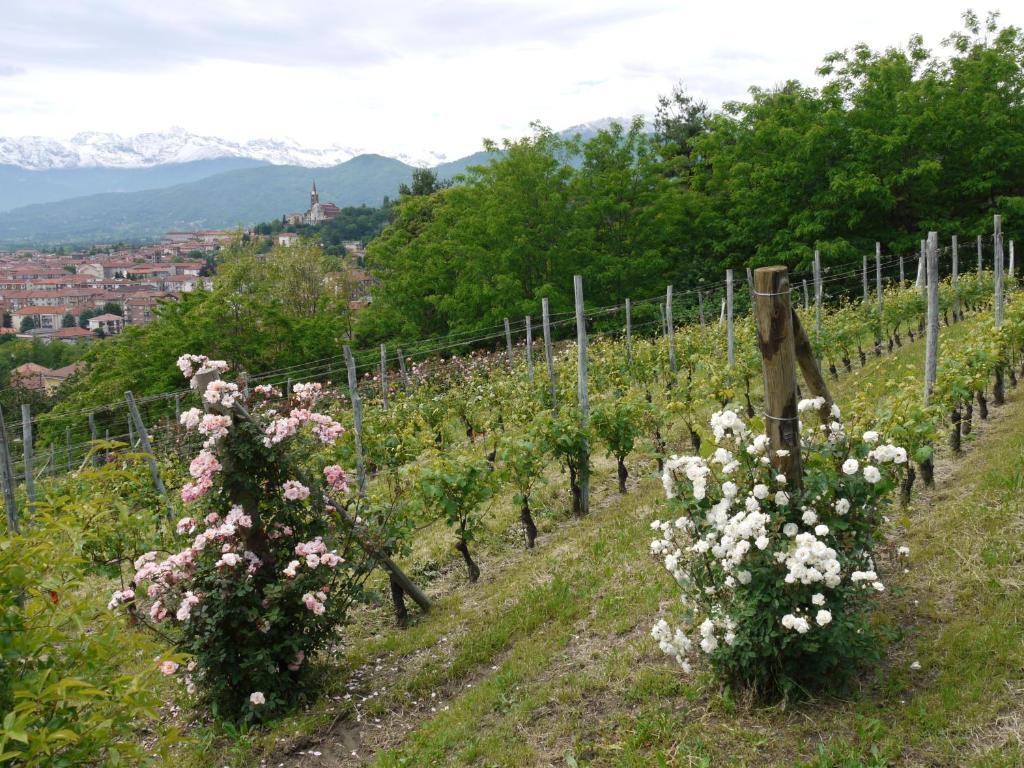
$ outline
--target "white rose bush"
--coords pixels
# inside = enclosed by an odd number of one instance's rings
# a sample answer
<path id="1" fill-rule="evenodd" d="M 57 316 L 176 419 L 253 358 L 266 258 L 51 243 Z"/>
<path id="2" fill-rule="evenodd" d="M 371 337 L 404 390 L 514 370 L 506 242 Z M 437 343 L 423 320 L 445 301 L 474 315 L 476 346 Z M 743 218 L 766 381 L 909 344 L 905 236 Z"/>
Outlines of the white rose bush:
<path id="1" fill-rule="evenodd" d="M 682 594 L 678 627 L 662 619 L 651 630 L 661 649 L 689 672 L 694 658 L 702 654 L 722 680 L 751 687 L 759 695 L 773 698 L 837 683 L 862 663 L 877 658 L 879 643 L 869 621 L 872 601 L 885 588 L 874 565 L 885 512 L 907 464 L 907 452 L 872 430 L 857 438 L 846 434 L 833 405 L 832 419 L 821 425 L 815 413 L 825 405 L 823 398 L 800 400 L 802 477 L 785 477 L 777 468 L 785 450 L 772 452 L 767 435 L 755 434 L 733 410 L 718 411 L 710 418 L 716 446 L 710 456 L 674 456 L 665 462 L 663 479 L 671 520 L 653 520 L 650 550 L 673 577 Z"/>
<path id="2" fill-rule="evenodd" d="M 333 638 L 373 565 L 356 545 L 346 521 L 325 494 L 342 506 L 347 503 L 348 481 L 340 465 L 324 466 L 318 448 L 334 445 L 344 430 L 333 418 L 311 410 L 320 396 L 320 384 L 297 384 L 282 407 L 279 392 L 263 385 L 248 393 L 220 378 L 228 366 L 203 356 L 185 355 L 178 364 L 197 389 L 197 379 L 215 377 L 202 392 L 208 413 L 194 408 L 182 413 L 181 423 L 204 440 L 189 469 L 192 480 L 181 489 L 181 499 L 192 513 L 177 522 L 176 533 L 183 545 L 175 554 L 149 552 L 138 558 L 128 587 L 115 592 L 108 607 L 127 609 L 133 620 L 150 626 L 172 642 L 184 663 L 163 662 L 161 672 L 178 677 L 189 691 L 205 696 L 218 716 L 238 720 L 263 720 L 284 709 L 303 688 L 297 684 L 311 655 Z"/>

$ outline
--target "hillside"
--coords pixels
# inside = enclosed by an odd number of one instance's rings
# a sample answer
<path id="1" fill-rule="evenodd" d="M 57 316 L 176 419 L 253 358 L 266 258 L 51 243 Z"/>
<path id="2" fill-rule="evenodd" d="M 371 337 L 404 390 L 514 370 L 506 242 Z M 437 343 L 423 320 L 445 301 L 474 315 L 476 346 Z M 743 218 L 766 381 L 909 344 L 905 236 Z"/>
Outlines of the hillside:
<path id="1" fill-rule="evenodd" d="M 385 197 L 396 197 L 400 185 L 410 180 L 414 167 L 379 155 L 361 155 L 331 168 L 316 169 L 294 166 L 260 166 L 227 171 L 166 188 L 92 195 L 51 203 L 31 205 L 0 213 L 0 246 L 40 243 L 81 243 L 110 240 L 130 240 L 157 237 L 170 230 L 246 226 L 307 208 L 310 183 L 315 179 L 323 200 L 343 205 L 379 205 Z M 451 178 L 473 164 L 486 162 L 487 153 L 482 152 L 435 167 L 441 178 Z M 160 168 L 131 171 L 106 171 L 114 178 L 142 179 L 147 172 L 155 174 Z M 100 169 L 65 171 L 72 179 L 75 174 L 98 173 Z"/>
<path id="2" fill-rule="evenodd" d="M 1021 596 L 1016 586 L 1020 546 L 1005 539 L 1006 527 L 1018 525 L 1024 401 L 1016 390 L 987 422 L 978 421 L 962 459 L 939 452 L 936 488 L 920 490 L 910 508 L 894 516 L 888 535 L 911 547 L 909 569 L 901 574 L 886 563 L 889 592 L 880 617 L 891 639 L 882 667 L 859 680 L 847 695 L 776 707 L 762 705 L 715 682 L 705 666 L 688 676 L 656 649 L 648 628 L 671 595 L 667 576 L 648 555 L 649 521 L 664 513 L 664 492 L 649 455 L 637 467 L 627 495 L 616 494 L 613 459 L 596 464 L 592 515 L 568 521 L 556 471 L 537 501 L 541 534 L 536 551 L 517 547 L 518 510 L 510 496 L 495 500 L 478 547 L 484 574 L 477 585 L 467 585 L 447 531 L 437 525 L 422 532 L 410 564 L 416 573 L 429 574 L 435 609 L 402 632 L 393 630 L 387 606 L 368 607 L 354 620 L 347 643 L 323 667 L 321 699 L 306 711 L 243 740 L 220 738 L 219 763 L 285 765 L 289 768 L 435 766 L 802 766 L 806 768 L 886 768 L 909 765 L 1006 767 L 1021 765 L 1014 727 L 1022 714 L 1016 686 L 995 683 L 1017 678 L 1024 659 L 1019 641 Z M 832 390 L 843 407 L 867 393 L 883 402 L 891 378 L 922 369 L 924 344 L 920 341 L 840 378 Z M 945 345 L 974 332 L 970 322 L 942 331 Z M 209 742 L 202 738 L 203 748 L 188 765 L 209 764 Z M 669 449 L 686 450 L 686 438 L 675 429 Z"/>
<path id="3" fill-rule="evenodd" d="M 266 165 L 262 161 L 245 158 L 220 158 L 162 165 L 144 168 L 64 168 L 41 170 L 32 170 L 8 164 L 0 164 L 0 212 L 31 205 L 49 203 L 76 197 L 107 193 L 124 193 L 172 186 L 191 182 L 229 171 Z"/>

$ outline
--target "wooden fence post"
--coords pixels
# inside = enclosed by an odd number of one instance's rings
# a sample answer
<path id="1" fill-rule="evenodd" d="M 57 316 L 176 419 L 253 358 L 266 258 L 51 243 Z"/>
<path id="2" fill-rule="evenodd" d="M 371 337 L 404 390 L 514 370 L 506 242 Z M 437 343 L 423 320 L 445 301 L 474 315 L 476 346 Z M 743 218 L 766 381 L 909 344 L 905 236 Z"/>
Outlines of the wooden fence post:
<path id="1" fill-rule="evenodd" d="M 663 336 L 667 335 L 667 329 L 665 307 L 663 303 L 659 303 L 659 310 L 661 326 L 661 333 Z"/>
<path id="2" fill-rule="evenodd" d="M 795 309 L 792 314 L 795 353 L 797 361 L 806 384 L 812 395 L 816 397 L 821 397 L 825 400 L 819 410 L 819 416 L 821 423 L 828 423 L 832 417 L 831 411 L 833 400 L 814 353 L 814 349 Z"/>
<path id="3" fill-rule="evenodd" d="M 976 239 L 977 261 L 977 270 L 979 274 L 983 271 L 983 240 L 982 235 L 978 235 Z"/>
<path id="4" fill-rule="evenodd" d="M 862 271 L 863 293 L 863 305 L 867 306 L 869 299 L 868 276 L 868 259 L 866 255 L 863 255 L 862 260 Z"/>
<path id="5" fill-rule="evenodd" d="M 95 443 L 98 438 L 94 414 L 91 411 L 88 415 L 88 421 L 91 441 Z M 98 467 L 100 463 L 98 452 L 92 449 L 92 460 L 91 462 L 94 467 Z M 180 420 L 180 414 L 176 419 L 177 424 Z"/>
<path id="6" fill-rule="evenodd" d="M 822 281 L 820 251 L 815 249 L 814 254 L 813 277 L 815 288 L 815 320 L 816 346 L 820 348 L 822 325 L 821 303 L 822 297 Z"/>
<path id="7" fill-rule="evenodd" d="M 587 334 L 584 308 L 582 275 L 574 275 L 574 291 L 577 333 L 578 361 L 578 393 L 580 428 L 585 433 L 589 425 L 588 378 L 587 361 Z M 584 436 L 579 472 L 581 515 L 589 514 L 589 442 Z"/>
<path id="8" fill-rule="evenodd" d="M 954 234 L 952 238 L 951 250 L 952 254 L 951 285 L 953 292 L 953 315 L 954 323 L 960 319 L 960 303 L 958 291 L 958 275 L 959 271 L 958 262 L 958 236 Z"/>
<path id="9" fill-rule="evenodd" d="M 125 395 L 131 418 L 135 423 L 136 431 L 139 437 L 142 450 L 147 456 L 147 461 L 155 488 L 163 498 L 167 505 L 167 515 L 169 520 L 173 518 L 173 510 L 168 493 L 161 478 L 157 462 L 150 443 L 148 434 L 139 412 L 132 391 L 126 391 Z"/>
<path id="10" fill-rule="evenodd" d="M 526 352 L 528 380 L 532 385 L 534 381 L 533 339 L 532 332 L 532 319 L 530 315 L 525 316 L 526 338 Z"/>
<path id="11" fill-rule="evenodd" d="M 625 298 L 625 335 L 626 343 L 627 363 L 631 365 L 632 363 L 632 334 L 631 311 L 631 302 L 630 298 Z"/>
<path id="12" fill-rule="evenodd" d="M 701 290 L 698 290 L 699 316 L 701 329 L 704 330 L 706 326 L 703 293 Z"/>
<path id="13" fill-rule="evenodd" d="M 1002 327 L 1004 312 L 1003 304 L 1004 300 L 1003 271 L 1003 242 L 1001 226 L 1001 215 L 996 214 L 994 218 L 994 261 L 995 283 L 995 325 L 997 329 Z"/>
<path id="14" fill-rule="evenodd" d="M 507 363 L 510 369 L 511 369 L 513 361 L 512 342 L 509 319 L 506 317 L 504 320 L 504 328 L 506 341 Z"/>
<path id="15" fill-rule="evenodd" d="M 386 366 L 387 356 L 385 343 L 381 343 L 380 348 L 380 383 L 382 398 L 382 406 L 385 411 L 389 408 L 388 396 L 387 369 Z"/>
<path id="16" fill-rule="evenodd" d="M 769 440 L 771 462 L 776 469 L 786 476 L 788 487 L 802 487 L 802 470 L 800 436 L 796 389 L 796 359 L 788 272 L 785 266 L 758 268 L 754 276 L 756 308 L 755 319 L 758 342 L 762 357 L 764 377 L 766 430 Z"/>
<path id="17" fill-rule="evenodd" d="M 902 254 L 899 257 L 899 280 L 901 289 L 904 287 L 905 281 L 904 258 Z"/>
<path id="18" fill-rule="evenodd" d="M 180 393 L 175 393 L 174 398 L 175 422 L 176 424 L 180 424 L 181 410 L 180 397 Z M 96 439 L 94 435 L 93 439 Z"/>
<path id="19" fill-rule="evenodd" d="M 20 532 L 15 494 L 15 482 L 13 466 L 5 420 L 0 408 L 0 473 L 2 473 L 3 491 L 8 534 L 19 534 Z"/>
<path id="20" fill-rule="evenodd" d="M 875 264 L 877 301 L 879 318 L 881 319 L 883 315 L 883 295 L 882 280 L 881 257 L 881 246 L 880 242 L 876 242 Z"/>
<path id="21" fill-rule="evenodd" d="M 1009 253 L 1008 270 L 1007 274 L 1009 281 L 1009 288 L 1012 288 L 1012 283 L 1014 278 L 1015 268 L 1015 261 L 1014 240 L 1010 239 L 1009 242 Z"/>
<path id="22" fill-rule="evenodd" d="M 920 242 L 920 249 L 917 274 L 915 283 L 915 287 L 922 291 L 922 296 L 926 296 L 926 268 L 925 264 L 926 256 L 926 251 L 927 243 L 923 238 Z"/>
<path id="23" fill-rule="evenodd" d="M 734 340 L 733 296 L 733 269 L 726 269 L 726 305 L 727 327 L 727 357 L 728 365 L 731 369 L 735 363 Z"/>
<path id="24" fill-rule="evenodd" d="M 361 401 L 358 389 L 358 380 L 354 358 L 349 347 L 345 345 L 343 349 L 346 365 L 348 383 L 353 410 L 354 428 L 354 445 L 356 457 L 357 479 L 357 485 L 360 496 L 366 496 L 367 482 L 362 443 L 362 435 L 363 431 L 362 418 L 363 414 Z"/>
<path id="25" fill-rule="evenodd" d="M 550 324 L 549 298 L 545 297 L 542 300 L 542 314 L 543 334 L 545 350 L 545 357 L 550 387 L 552 414 L 556 417 L 558 412 L 557 399 L 557 380 L 553 360 L 553 355 Z"/>
<path id="26" fill-rule="evenodd" d="M 31 412 L 29 404 L 21 404 L 23 444 L 23 461 L 28 515 L 32 515 L 35 509 L 34 504 L 35 498 L 33 464 L 33 433 Z"/>
<path id="27" fill-rule="evenodd" d="M 672 296 L 673 286 L 668 284 L 666 294 L 666 309 L 669 365 L 671 371 L 674 375 L 677 370 L 677 364 L 674 343 L 674 318 Z"/>
<path id="28" fill-rule="evenodd" d="M 410 389 L 410 382 L 406 366 L 404 353 L 401 348 L 396 348 L 396 352 L 398 360 L 400 374 L 402 381 L 404 390 L 407 391 Z"/>
<path id="29" fill-rule="evenodd" d="M 809 311 L 809 292 L 807 278 L 803 278 L 803 284 L 804 306 L 805 311 Z"/>
<path id="30" fill-rule="evenodd" d="M 938 233 L 933 231 L 928 234 L 926 258 L 927 262 L 927 298 L 926 357 L 924 383 L 924 404 L 928 405 L 937 377 L 937 367 L 939 324 L 938 259 Z"/>

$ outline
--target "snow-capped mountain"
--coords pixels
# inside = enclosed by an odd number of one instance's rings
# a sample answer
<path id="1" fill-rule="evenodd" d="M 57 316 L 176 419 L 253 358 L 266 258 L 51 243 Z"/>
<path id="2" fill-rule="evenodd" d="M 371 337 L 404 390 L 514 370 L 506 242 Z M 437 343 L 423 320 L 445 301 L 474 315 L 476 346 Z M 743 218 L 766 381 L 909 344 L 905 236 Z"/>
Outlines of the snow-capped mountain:
<path id="1" fill-rule="evenodd" d="M 321 148 L 306 147 L 291 139 L 260 139 L 243 142 L 235 142 L 216 137 L 193 134 L 181 128 L 173 128 L 168 131 L 124 137 L 115 133 L 83 132 L 65 140 L 34 136 L 17 138 L 0 136 L 0 165 L 9 165 L 28 170 L 46 170 L 84 168 L 132 169 L 226 158 L 243 158 L 278 165 L 294 165 L 306 167 L 331 167 L 373 150 L 336 144 Z M 443 152 L 422 151 L 415 153 L 380 153 L 412 166 L 433 167 L 450 160 Z M 615 121 L 627 126 L 630 120 L 621 118 L 604 118 L 571 127 L 559 132 L 563 137 L 580 133 L 586 139 Z"/>
<path id="2" fill-rule="evenodd" d="M 194 135 L 178 127 L 169 131 L 125 137 L 111 133 L 90 132 L 80 133 L 65 141 L 36 136 L 17 138 L 0 138 L 0 164 L 12 165 L 29 170 L 42 170 L 76 168 L 144 168 L 162 165 L 225 158 L 245 158 L 262 161 L 275 165 L 295 165 L 309 167 L 326 167 L 336 165 L 366 152 L 362 149 L 337 144 L 322 148 L 307 148 L 290 139 L 261 139 L 240 143 L 214 137 Z M 403 155 L 396 158 L 413 165 L 435 165 L 446 160 L 443 154 L 428 152 L 418 156 Z"/>

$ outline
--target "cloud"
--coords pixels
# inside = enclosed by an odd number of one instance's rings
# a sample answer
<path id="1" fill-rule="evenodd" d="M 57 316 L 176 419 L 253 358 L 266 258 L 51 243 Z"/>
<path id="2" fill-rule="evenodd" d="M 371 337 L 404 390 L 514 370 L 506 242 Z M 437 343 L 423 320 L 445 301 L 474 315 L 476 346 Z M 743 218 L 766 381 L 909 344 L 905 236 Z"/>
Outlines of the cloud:
<path id="1" fill-rule="evenodd" d="M 8 64 L 0 63 L 0 77 L 11 77 L 24 74 L 26 70 L 22 67 Z"/>
<path id="2" fill-rule="evenodd" d="M 417 55 L 449 56 L 496 46 L 524 46 L 534 44 L 570 45 L 595 31 L 659 12 L 655 6 L 639 5 L 624 8 L 581 5 L 576 8 L 530 0 L 497 3 L 459 0 L 433 4 L 384 0 L 374 3 L 326 3 L 296 4 L 276 2 L 216 2 L 185 0 L 162 4 L 141 3 L 136 0 L 103 0 L 87 3 L 68 3 L 64 0 L 10 0 L 0 32 L 0 48 L 22 61 L 55 67 L 79 67 L 111 71 L 155 70 L 212 59 L 298 67 L 312 64 L 345 68 L 366 67 Z"/>

